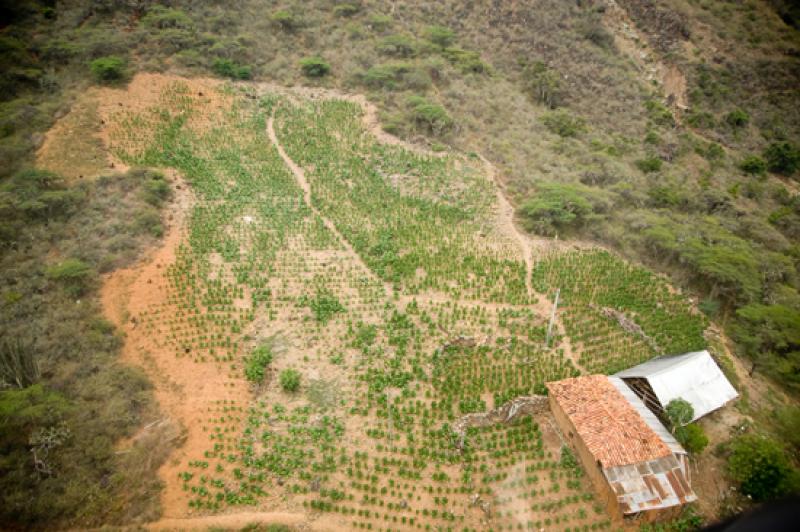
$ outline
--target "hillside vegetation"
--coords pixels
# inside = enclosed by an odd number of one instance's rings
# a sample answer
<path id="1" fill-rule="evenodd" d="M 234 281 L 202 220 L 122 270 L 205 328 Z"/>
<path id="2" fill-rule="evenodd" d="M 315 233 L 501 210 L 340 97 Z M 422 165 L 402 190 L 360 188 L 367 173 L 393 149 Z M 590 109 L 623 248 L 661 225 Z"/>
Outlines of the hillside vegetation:
<path id="1" fill-rule="evenodd" d="M 542 392 L 544 381 L 585 373 L 611 373 L 661 354 L 710 348 L 743 396 L 738 409 L 752 435 L 712 439 L 713 457 L 731 462 L 729 479 L 759 500 L 797 491 L 800 366 L 800 40 L 796 3 L 777 0 L 392 1 L 30 0 L 0 3 L 0 329 L 0 473 L 2 522 L 17 526 L 122 524 L 157 519 L 162 488 L 188 512 L 216 512 L 231 506 L 258 505 L 341 516 L 352 527 L 476 526 L 483 517 L 471 494 L 498 496 L 497 526 L 610 527 L 579 468 L 565 464 L 547 429 L 532 421 L 470 432 L 466 449 L 454 450 L 450 426 L 461 415 L 493 408 L 518 395 Z M 158 349 L 255 395 L 247 403 L 238 395 L 207 395 L 201 427 L 168 424 L 153 397 L 154 375 L 118 362 L 121 345 L 136 335 L 158 339 Z M 164 300 L 114 325 L 103 318 L 97 296 L 103 278 L 131 265 L 165 235 L 177 186 L 166 169 L 175 169 L 192 189 L 184 239 L 165 271 Z M 129 83 L 158 97 L 102 114 L 82 98 L 90 86 L 122 95 Z M 531 258 L 498 223 L 502 207 L 489 172 L 516 206 L 516 222 L 537 245 Z M 196 454 L 175 466 L 181 473 L 165 481 L 156 474 L 173 446 L 187 438 Z M 776 466 L 778 491 L 765 490 L 748 467 L 759 456 Z M 546 310 L 558 288 L 564 305 L 552 347 L 545 345 Z M 626 314 L 642 328 L 644 337 L 623 330 L 602 312 L 608 307 Z M 412 143 L 414 147 L 375 141 L 374 118 L 384 131 Z M 378 110 L 375 117 L 343 93 L 364 95 Z M 216 78 L 212 89 L 173 79 Z M 738 500 L 703 517 L 721 516 L 747 501 Z M 57 122 L 62 134 L 43 136 Z"/>

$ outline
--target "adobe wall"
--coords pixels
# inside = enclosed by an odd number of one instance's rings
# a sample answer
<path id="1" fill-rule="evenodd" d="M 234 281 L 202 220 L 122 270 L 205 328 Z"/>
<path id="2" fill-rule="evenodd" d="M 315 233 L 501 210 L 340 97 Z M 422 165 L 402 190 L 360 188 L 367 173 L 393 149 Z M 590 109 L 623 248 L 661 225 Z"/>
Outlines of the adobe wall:
<path id="1" fill-rule="evenodd" d="M 596 489 L 597 501 L 606 506 L 613 520 L 621 522 L 623 518 L 623 514 L 618 504 L 617 498 L 607 481 L 598 463 L 583 441 L 578 435 L 574 425 L 551 394 L 549 398 L 551 410 L 556 421 L 565 438 L 576 452 L 578 457 L 581 461 L 586 472 Z"/>

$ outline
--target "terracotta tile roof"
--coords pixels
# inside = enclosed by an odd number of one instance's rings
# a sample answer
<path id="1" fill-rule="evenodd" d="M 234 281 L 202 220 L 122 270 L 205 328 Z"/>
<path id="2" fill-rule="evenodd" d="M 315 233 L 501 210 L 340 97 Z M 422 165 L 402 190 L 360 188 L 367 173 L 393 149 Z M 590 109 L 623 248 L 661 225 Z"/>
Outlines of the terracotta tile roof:
<path id="1" fill-rule="evenodd" d="M 616 388 L 609 382 L 608 377 L 601 375 L 594 375 L 567 379 L 546 384 L 549 392 L 564 411 L 575 427 L 579 436 L 603 468 L 613 467 L 645 462 L 672 455 L 671 450 L 649 426 Z"/>

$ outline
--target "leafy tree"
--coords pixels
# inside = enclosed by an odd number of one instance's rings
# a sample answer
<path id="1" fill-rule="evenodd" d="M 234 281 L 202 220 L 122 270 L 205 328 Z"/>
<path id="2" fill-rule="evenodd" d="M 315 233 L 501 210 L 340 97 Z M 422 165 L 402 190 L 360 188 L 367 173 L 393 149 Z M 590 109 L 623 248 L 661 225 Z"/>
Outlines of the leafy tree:
<path id="1" fill-rule="evenodd" d="M 300 24 L 300 22 L 294 14 L 287 10 L 277 10 L 270 16 L 270 20 L 275 24 L 285 30 L 290 31 L 296 29 Z"/>
<path id="2" fill-rule="evenodd" d="M 270 344 L 263 344 L 254 349 L 248 358 L 245 365 L 245 375 L 248 380 L 255 383 L 259 383 L 263 381 L 266 368 L 272 361 L 273 356 Z"/>
<path id="3" fill-rule="evenodd" d="M 453 44 L 456 36 L 454 31 L 449 28 L 443 26 L 433 25 L 435 26 L 430 26 L 425 29 L 425 35 L 428 40 L 441 47 L 445 48 Z"/>
<path id="4" fill-rule="evenodd" d="M 405 35 L 398 34 L 388 36 L 382 39 L 378 46 L 378 50 L 381 54 L 399 57 L 411 57 L 415 55 L 417 51 L 417 44 L 412 38 Z"/>
<path id="5" fill-rule="evenodd" d="M 433 134 L 440 134 L 450 129 L 454 126 L 453 120 L 442 106 L 431 102 L 420 96 L 413 96 L 408 99 L 408 103 L 411 109 L 411 116 L 415 124 Z"/>
<path id="6" fill-rule="evenodd" d="M 299 389 L 301 379 L 301 375 L 296 369 L 284 369 L 279 376 L 279 381 L 281 386 L 284 391 L 292 393 Z"/>
<path id="7" fill-rule="evenodd" d="M 573 229 L 581 226 L 588 220 L 596 217 L 595 208 L 589 198 L 592 196 L 592 189 L 573 185 L 550 183 L 544 183 L 537 186 L 537 192 L 532 198 L 523 204 L 521 210 L 530 229 L 540 234 L 548 235 L 558 231 Z"/>
<path id="8" fill-rule="evenodd" d="M 788 142 L 784 141 L 772 143 L 764 150 L 764 158 L 767 162 L 768 167 L 770 171 L 789 176 L 795 173 L 800 166 L 800 150 Z"/>
<path id="9" fill-rule="evenodd" d="M 104 56 L 90 62 L 89 66 L 93 76 L 98 82 L 105 83 L 113 82 L 121 80 L 126 77 L 126 61 L 118 56 Z"/>
<path id="10" fill-rule="evenodd" d="M 346 17 L 350 17 L 356 14 L 360 11 L 360 7 L 358 5 L 350 3 L 346 3 L 335 6 L 333 12 L 335 16 L 346 18 Z"/>
<path id="11" fill-rule="evenodd" d="M 800 488 L 800 476 L 788 459 L 780 445 L 775 441 L 756 434 L 745 434 L 735 439 L 730 445 L 731 453 L 728 464 L 729 473 L 734 480 L 741 484 L 741 492 L 752 497 L 757 501 L 773 500 L 797 492 Z"/>
<path id="12" fill-rule="evenodd" d="M 330 64 L 320 57 L 318 56 L 312 56 L 300 60 L 300 66 L 303 74 L 309 77 L 322 77 L 330 73 L 331 69 Z"/>
<path id="13" fill-rule="evenodd" d="M 673 433 L 676 428 L 684 426 L 690 423 L 694 416 L 694 410 L 691 403 L 681 398 L 677 398 L 670 401 L 665 408 L 665 412 L 673 428 Z"/>

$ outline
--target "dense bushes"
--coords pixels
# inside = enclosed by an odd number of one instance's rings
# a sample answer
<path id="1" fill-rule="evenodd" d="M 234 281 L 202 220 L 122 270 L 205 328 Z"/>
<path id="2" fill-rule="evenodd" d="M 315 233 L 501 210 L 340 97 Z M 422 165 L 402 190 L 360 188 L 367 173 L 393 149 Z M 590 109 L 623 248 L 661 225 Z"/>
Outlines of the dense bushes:
<path id="1" fill-rule="evenodd" d="M 790 462 L 777 442 L 756 434 L 746 434 L 735 439 L 730 445 L 731 452 L 728 464 L 729 472 L 732 478 L 740 484 L 742 493 L 751 497 L 757 501 L 762 501 L 776 499 L 793 493 L 797 493 L 800 488 L 800 475 Z"/>
<path id="2" fill-rule="evenodd" d="M 756 175 L 761 175 L 765 173 L 767 169 L 767 164 L 762 158 L 754 155 L 745 157 L 740 163 L 739 167 L 741 170 L 749 174 Z"/>
<path id="3" fill-rule="evenodd" d="M 789 176 L 795 173 L 800 167 L 800 150 L 795 146 L 785 141 L 772 143 L 764 150 L 764 158 L 770 171 Z"/>
<path id="4" fill-rule="evenodd" d="M 116 455 L 115 442 L 131 434 L 144 422 L 157 418 L 149 384 L 140 371 L 118 364 L 117 354 L 122 341 L 112 325 L 102 319 L 94 294 L 93 272 L 107 270 L 129 263 L 152 237 L 138 232 L 134 222 L 141 212 L 154 212 L 169 195 L 161 175 L 141 170 L 68 187 L 54 174 L 34 169 L 17 173 L 2 185 L 0 209 L 15 224 L 4 243 L 6 248 L 0 258 L 0 284 L 3 298 L 0 307 L 0 339 L 19 339 L 18 343 L 0 345 L 0 356 L 18 361 L 20 379 L 3 374 L 3 381 L 14 383 L 0 391 L 0 522 L 13 527 L 82 528 L 129 519 L 124 512 L 149 520 L 158 516 L 158 482 L 155 471 L 163 458 L 162 450 L 138 464 L 128 463 L 128 457 L 141 458 L 157 451 L 150 444 L 169 450 L 167 441 L 136 444 L 128 455 Z M 39 463 L 34 464 L 31 450 L 36 450 Z"/>
<path id="5" fill-rule="evenodd" d="M 598 219 L 604 209 L 602 194 L 595 194 L 589 187 L 551 183 L 543 183 L 537 186 L 537 192 L 532 198 L 522 205 L 521 210 L 528 228 L 538 234 L 549 235 L 578 228 L 590 220 Z"/>

